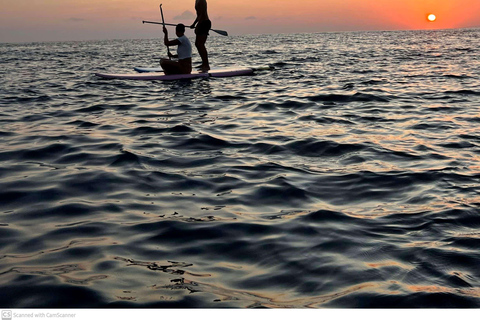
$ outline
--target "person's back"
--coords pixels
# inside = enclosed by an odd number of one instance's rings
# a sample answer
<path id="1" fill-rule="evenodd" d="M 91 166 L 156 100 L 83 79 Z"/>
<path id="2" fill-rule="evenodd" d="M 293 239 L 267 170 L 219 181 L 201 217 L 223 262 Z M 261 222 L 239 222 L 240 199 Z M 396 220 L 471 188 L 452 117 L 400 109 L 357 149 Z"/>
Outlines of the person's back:
<path id="1" fill-rule="evenodd" d="M 185 34 L 177 38 L 177 39 L 180 43 L 177 48 L 177 51 L 178 59 L 181 60 L 193 57 L 192 56 L 192 48 L 190 40 L 187 38 Z"/>
<path id="2" fill-rule="evenodd" d="M 206 0 L 196 0 L 195 7 L 197 14 L 198 23 L 203 22 L 201 21 L 209 20 L 207 9 L 207 4 Z"/>

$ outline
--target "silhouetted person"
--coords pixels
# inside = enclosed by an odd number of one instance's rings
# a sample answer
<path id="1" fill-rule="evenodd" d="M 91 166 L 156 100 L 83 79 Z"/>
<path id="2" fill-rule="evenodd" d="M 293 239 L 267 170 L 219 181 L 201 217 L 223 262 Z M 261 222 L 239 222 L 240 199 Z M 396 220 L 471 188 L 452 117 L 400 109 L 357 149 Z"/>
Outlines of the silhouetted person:
<path id="1" fill-rule="evenodd" d="M 202 60 L 202 64 L 198 67 L 203 71 L 210 70 L 210 67 L 208 57 L 208 53 L 206 49 L 205 44 L 211 28 L 211 22 L 209 19 L 207 11 L 207 4 L 206 0 L 196 0 L 195 4 L 195 8 L 197 15 L 196 19 L 190 28 L 195 28 L 196 39 L 195 44 L 200 55 Z"/>
<path id="2" fill-rule="evenodd" d="M 169 51 L 169 58 L 178 58 L 178 61 L 171 60 L 167 59 L 161 59 L 160 63 L 166 75 L 173 74 L 190 74 L 192 70 L 192 49 L 191 44 L 189 40 L 185 35 L 185 26 L 182 24 L 178 24 L 176 27 L 176 34 L 178 38 L 174 40 L 168 40 L 168 31 L 165 26 L 163 27 L 164 37 L 164 43 L 167 47 L 172 46 L 177 46 L 177 55 L 172 55 Z"/>

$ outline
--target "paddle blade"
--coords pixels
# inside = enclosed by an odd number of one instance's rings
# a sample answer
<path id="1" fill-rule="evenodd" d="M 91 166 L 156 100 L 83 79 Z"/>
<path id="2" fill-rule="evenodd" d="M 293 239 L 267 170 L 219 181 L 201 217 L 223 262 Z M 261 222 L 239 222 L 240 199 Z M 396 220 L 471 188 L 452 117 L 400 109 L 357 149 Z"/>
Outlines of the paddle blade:
<path id="1" fill-rule="evenodd" d="M 228 36 L 228 33 L 226 31 L 220 30 L 215 30 L 213 29 L 211 30 L 219 34 L 224 36 Z"/>

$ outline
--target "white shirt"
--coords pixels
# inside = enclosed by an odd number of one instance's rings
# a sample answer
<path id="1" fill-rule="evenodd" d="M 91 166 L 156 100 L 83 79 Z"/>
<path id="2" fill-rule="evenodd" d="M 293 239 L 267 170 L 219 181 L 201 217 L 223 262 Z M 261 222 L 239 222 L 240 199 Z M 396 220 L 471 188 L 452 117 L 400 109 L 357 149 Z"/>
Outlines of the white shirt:
<path id="1" fill-rule="evenodd" d="M 176 39 L 181 43 L 179 44 L 177 48 L 178 59 L 182 59 L 191 58 L 192 56 L 192 47 L 190 42 L 188 38 L 184 35 Z"/>

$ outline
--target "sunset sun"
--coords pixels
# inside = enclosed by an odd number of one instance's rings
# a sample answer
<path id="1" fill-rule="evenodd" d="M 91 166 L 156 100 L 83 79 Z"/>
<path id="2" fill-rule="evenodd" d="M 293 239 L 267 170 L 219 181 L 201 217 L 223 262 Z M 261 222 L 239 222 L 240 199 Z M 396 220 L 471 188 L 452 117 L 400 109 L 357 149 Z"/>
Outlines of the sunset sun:
<path id="1" fill-rule="evenodd" d="M 427 18 L 429 22 L 433 22 L 436 21 L 437 17 L 433 14 L 429 14 L 427 17 Z"/>

